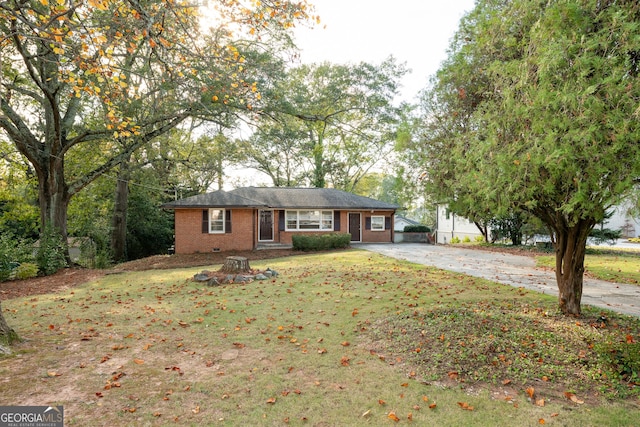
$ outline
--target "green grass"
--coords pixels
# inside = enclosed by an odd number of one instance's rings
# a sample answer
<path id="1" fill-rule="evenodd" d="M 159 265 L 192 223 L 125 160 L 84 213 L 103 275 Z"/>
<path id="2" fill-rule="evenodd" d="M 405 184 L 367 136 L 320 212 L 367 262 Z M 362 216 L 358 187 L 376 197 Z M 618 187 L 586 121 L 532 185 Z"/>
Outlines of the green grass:
<path id="1" fill-rule="evenodd" d="M 281 275 L 269 281 L 209 288 L 189 279 L 203 268 L 117 274 L 63 293 L 3 301 L 6 319 L 26 341 L 15 347 L 16 355 L 0 360 L 0 403 L 4 405 L 64 404 L 66 425 L 195 425 L 298 425 L 321 426 L 401 425 L 540 425 L 584 426 L 589 425 L 635 425 L 639 417 L 635 342 L 640 341 L 640 320 L 607 312 L 607 323 L 599 323 L 602 312 L 586 309 L 583 319 L 568 319 L 557 315 L 555 298 L 470 277 L 395 260 L 364 251 L 348 251 L 251 262 L 253 268 L 275 268 Z"/>
<path id="2" fill-rule="evenodd" d="M 617 283 L 636 284 L 640 284 L 640 254 L 634 251 L 614 251 L 590 250 L 585 257 L 585 264 L 586 274 L 598 279 Z M 537 256 L 537 265 L 544 267 L 555 268 L 555 255 Z"/>

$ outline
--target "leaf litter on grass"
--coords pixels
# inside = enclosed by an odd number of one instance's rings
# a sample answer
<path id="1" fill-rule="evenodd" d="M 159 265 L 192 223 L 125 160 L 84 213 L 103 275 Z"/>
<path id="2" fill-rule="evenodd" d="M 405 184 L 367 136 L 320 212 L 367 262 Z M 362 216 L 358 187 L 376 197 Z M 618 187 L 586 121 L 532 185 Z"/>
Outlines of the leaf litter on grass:
<path id="1" fill-rule="evenodd" d="M 490 420 L 503 404 L 492 403 L 483 392 L 469 394 L 470 387 L 458 388 L 470 369 L 466 366 L 482 358 L 471 353 L 446 353 L 453 345 L 466 349 L 479 344 L 467 336 L 475 319 L 485 320 L 487 331 L 499 328 L 496 318 L 506 314 L 507 320 L 522 311 L 537 312 L 536 297 L 523 291 L 357 251 L 271 260 L 267 265 L 280 271 L 280 276 L 270 281 L 210 288 L 190 281 L 195 269 L 131 273 L 108 277 L 62 294 L 10 301 L 7 308 L 8 319 L 27 340 L 16 357 L 0 360 L 0 372 L 12 373 L 0 387 L 0 392 L 14 402 L 63 403 L 70 424 L 129 425 L 204 424 L 222 422 L 245 425 L 327 423 L 331 425 L 359 425 L 363 416 L 375 424 L 392 421 L 389 413 L 401 420 L 423 423 L 437 419 L 440 425 L 468 424 L 471 417 Z M 455 377 L 450 388 L 424 384 L 428 374 L 414 355 L 441 357 L 440 376 Z M 558 420 L 568 415 L 558 407 L 533 405 L 530 414 L 509 404 L 509 419 L 531 419 L 542 411 L 560 413 Z M 511 329 L 522 329 L 524 334 L 509 339 L 535 341 L 539 328 L 525 318 Z M 397 348 L 399 336 L 410 337 L 425 330 L 428 336 L 415 340 L 407 349 Z M 510 378 L 519 390 L 523 379 L 514 373 Z M 544 391 L 537 383 L 535 398 L 545 399 Z M 588 401 L 577 388 L 572 390 L 577 399 Z M 381 337 L 387 324 L 393 332 Z M 474 380 L 473 387 L 482 390 L 480 380 Z M 430 347 L 431 340 L 444 347 Z M 465 312 L 479 310 L 475 317 Z M 523 398 L 514 394 L 512 403 Z M 575 410 L 570 413 L 580 423 Z"/>

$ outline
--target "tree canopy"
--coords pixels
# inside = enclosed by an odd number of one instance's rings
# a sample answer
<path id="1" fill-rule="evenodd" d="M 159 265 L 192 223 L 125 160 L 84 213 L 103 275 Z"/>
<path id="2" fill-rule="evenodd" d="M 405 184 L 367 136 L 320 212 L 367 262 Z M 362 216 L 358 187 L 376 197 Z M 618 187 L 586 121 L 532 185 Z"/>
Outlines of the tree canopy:
<path id="1" fill-rule="evenodd" d="M 423 139 L 413 149 L 422 160 L 431 192 L 471 216 L 475 213 L 496 216 L 518 210 L 530 213 L 543 221 L 551 232 L 555 246 L 560 309 L 567 314 L 580 314 L 586 239 L 595 224 L 602 220 L 608 208 L 618 203 L 636 184 L 640 171 L 639 119 L 640 109 L 640 6 L 636 1 L 566 0 L 541 1 L 537 0 L 480 0 L 473 11 L 464 18 L 450 48 L 449 56 L 423 95 Z"/>
<path id="2" fill-rule="evenodd" d="M 0 2 L 0 128 L 32 165 L 38 181 L 41 224 L 51 223 L 65 238 L 67 234 L 67 208 L 70 198 L 97 177 L 127 159 L 134 151 L 191 118 L 225 122 L 234 110 L 250 110 L 261 98 L 256 79 L 265 60 L 269 57 L 265 42 L 273 49 L 287 37 L 282 36 L 292 25 L 309 17 L 307 4 L 284 1 L 245 2 L 221 0 L 213 4 L 213 25 L 205 32 L 201 31 L 199 8 L 189 3 L 170 0 L 153 0 L 143 3 L 133 0 L 88 0 L 79 2 L 38 0 L 21 1 L 6 0 Z M 65 169 L 65 161 L 70 153 L 77 150 L 89 154 L 97 151 L 110 154 L 98 162 L 87 164 L 80 175 L 70 175 Z"/>

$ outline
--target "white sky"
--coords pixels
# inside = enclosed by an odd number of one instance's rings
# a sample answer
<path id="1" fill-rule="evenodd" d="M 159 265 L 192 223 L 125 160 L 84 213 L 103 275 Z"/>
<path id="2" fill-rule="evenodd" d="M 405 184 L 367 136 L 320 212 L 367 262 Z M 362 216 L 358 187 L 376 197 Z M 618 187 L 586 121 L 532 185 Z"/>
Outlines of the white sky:
<path id="1" fill-rule="evenodd" d="M 296 29 L 297 44 L 302 51 L 301 60 L 306 63 L 328 61 L 334 63 L 357 63 L 362 61 L 378 64 L 392 54 L 400 63 L 405 62 L 412 71 L 403 81 L 402 99 L 411 102 L 418 91 L 426 87 L 429 77 L 435 73 L 446 56 L 446 50 L 462 16 L 473 9 L 475 0 L 307 0 L 316 6 L 316 15 L 320 15 L 321 23 L 312 30 L 301 28 Z"/>

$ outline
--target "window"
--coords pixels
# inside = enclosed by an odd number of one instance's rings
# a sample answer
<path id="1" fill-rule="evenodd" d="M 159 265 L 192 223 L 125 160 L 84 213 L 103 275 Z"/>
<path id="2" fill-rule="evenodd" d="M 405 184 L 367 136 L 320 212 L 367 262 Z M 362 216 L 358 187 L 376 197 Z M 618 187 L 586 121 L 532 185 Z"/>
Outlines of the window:
<path id="1" fill-rule="evenodd" d="M 385 216 L 371 216 L 371 230 L 374 231 L 384 231 L 385 229 Z"/>
<path id="2" fill-rule="evenodd" d="M 209 233 L 225 233 L 225 209 L 209 209 Z"/>
<path id="3" fill-rule="evenodd" d="M 333 211 L 305 210 L 287 210 L 285 213 L 286 230 L 290 231 L 294 230 L 298 231 L 311 230 L 333 230 Z"/>

